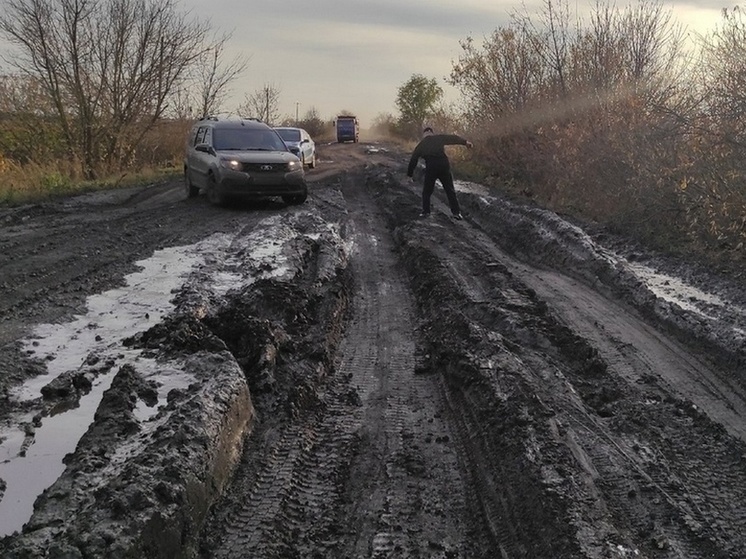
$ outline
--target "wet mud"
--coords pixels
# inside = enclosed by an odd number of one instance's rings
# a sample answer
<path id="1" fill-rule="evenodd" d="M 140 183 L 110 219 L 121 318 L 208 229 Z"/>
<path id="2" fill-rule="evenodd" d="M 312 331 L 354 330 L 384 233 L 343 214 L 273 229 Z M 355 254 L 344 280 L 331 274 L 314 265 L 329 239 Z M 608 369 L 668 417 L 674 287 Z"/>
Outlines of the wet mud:
<path id="1" fill-rule="evenodd" d="M 61 459 L 60 475 L 40 492 L 22 528 L 0 540 L 2 557 L 346 558 L 351 557 L 513 558 L 742 557 L 746 555 L 746 383 L 744 376 L 745 291 L 728 277 L 709 274 L 699 264 L 672 260 L 572 223 L 544 210 L 467 183 L 458 185 L 466 220 L 451 220 L 442 192 L 436 191 L 433 216 L 419 220 L 419 188 L 404 177 L 407 155 L 393 146 L 325 145 L 306 205 L 289 208 L 272 202 L 218 209 L 201 200 L 182 201 L 179 185 L 156 185 L 143 191 L 95 196 L 0 212 L 4 303 L 0 355 L 2 467 L 41 443 L 34 435 L 97 392 L 102 393 L 83 435 Z M 191 245 L 216 234 L 212 241 L 178 252 L 175 259 L 195 258 L 169 293 L 170 307 L 146 312 L 125 336 L 81 354 L 77 363 L 47 380 L 43 374 L 62 358 L 64 348 L 45 354 L 32 343 L 35 324 L 71 321 L 86 305 L 86 296 L 114 288 L 137 289 L 128 278 L 139 260 L 160 248 Z M 18 386 L 34 380 L 40 392 L 21 399 Z M 53 231 L 70 231 L 64 250 Z M 124 231 L 137 240 L 116 245 Z M 79 255 L 101 251 L 96 263 Z M 40 244 L 43 222 L 52 234 Z M 0 482 L 0 498 L 10 494 Z"/>

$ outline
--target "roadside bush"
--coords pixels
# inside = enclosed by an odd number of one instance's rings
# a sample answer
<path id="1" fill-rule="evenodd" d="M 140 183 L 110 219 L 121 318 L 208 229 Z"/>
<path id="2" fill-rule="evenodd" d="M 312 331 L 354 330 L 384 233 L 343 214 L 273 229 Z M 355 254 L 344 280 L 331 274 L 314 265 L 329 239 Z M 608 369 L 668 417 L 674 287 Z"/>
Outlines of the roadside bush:
<path id="1" fill-rule="evenodd" d="M 478 138 L 475 156 L 482 166 L 487 182 L 515 194 L 529 197 L 554 211 L 609 225 L 612 229 L 658 245 L 679 244 L 686 238 L 685 221 L 686 208 L 679 188 L 684 174 L 674 149 L 667 149 L 660 141 L 660 123 L 656 116 L 640 109 L 639 100 L 630 98 L 616 103 L 613 110 L 590 109 L 567 116 L 559 116 L 536 125 L 531 124 L 532 111 L 523 119 L 518 115 L 474 132 Z M 565 115 L 565 111 L 557 109 L 546 114 Z M 509 123 L 530 122 L 525 127 Z"/>
<path id="2" fill-rule="evenodd" d="M 68 192 L 74 187 L 73 173 L 69 173 L 64 162 L 60 162 L 43 166 L 33 163 L 22 165 L 7 159 L 3 159 L 3 163 L 0 167 L 0 201 L 7 203 L 22 203 Z"/>
<path id="3" fill-rule="evenodd" d="M 71 179 L 57 171 L 53 171 L 42 175 L 40 179 L 40 188 L 44 191 L 53 194 L 68 191 L 72 183 Z"/>
<path id="4" fill-rule="evenodd" d="M 184 149 L 188 138 L 188 134 L 194 121 L 186 119 L 170 120 L 165 120 L 160 121 L 142 137 L 137 149 L 133 150 L 133 158 L 130 164 L 130 169 L 164 168 L 181 168 L 183 164 Z M 117 172 L 117 169 L 107 169 L 106 176 Z"/>
<path id="5" fill-rule="evenodd" d="M 326 124 L 319 114 L 316 108 L 312 106 L 306 113 L 304 117 L 297 125 L 307 131 L 312 138 L 320 138 L 324 136 L 327 128 Z"/>
<path id="6" fill-rule="evenodd" d="M 687 240 L 700 251 L 714 250 L 718 252 L 729 254 L 731 258 L 745 260 L 744 247 L 746 243 L 746 169 L 743 162 L 746 158 L 746 153 L 731 145 L 724 144 L 715 137 L 696 138 L 696 146 L 691 148 L 691 153 L 699 153 L 688 166 L 686 173 L 680 181 L 678 193 L 682 205 L 685 209 L 683 220 Z"/>
<path id="7" fill-rule="evenodd" d="M 479 46 L 470 38 L 462 42 L 463 54 L 453 66 L 450 82 L 463 92 L 470 137 L 475 140 L 474 164 L 482 167 L 483 181 L 512 193 L 530 197 L 553 210 L 601 223 L 666 251 L 697 251 L 701 257 L 744 262 L 743 246 L 746 239 L 746 95 L 746 20 L 738 9 L 724 14 L 723 28 L 705 41 L 704 57 L 696 72 L 683 64 L 682 33 L 656 0 L 617 10 L 610 5 L 598 4 L 588 26 L 571 27 L 567 2 L 545 2 L 539 15 L 516 17 L 511 25 L 497 30 Z"/>
<path id="8" fill-rule="evenodd" d="M 32 114 L 20 113 L 0 115 L 0 152 L 4 157 L 22 164 L 44 161 L 64 157 L 66 150 L 65 143 L 58 125 L 52 119 Z"/>
<path id="9" fill-rule="evenodd" d="M 81 165 L 73 158 L 49 159 L 41 163 L 34 161 L 22 165 L 0 154 L 0 203 L 15 204 L 57 196 L 66 195 L 104 188 L 110 188 L 157 181 L 167 178 L 172 179 L 181 173 L 185 133 L 180 132 L 187 125 L 183 123 L 172 123 L 154 130 L 152 135 L 144 137 L 141 147 L 135 151 L 136 157 L 132 159 L 128 169 L 120 169 L 118 164 L 112 168 L 101 167 L 102 171 L 99 180 L 85 180 L 81 173 Z"/>
<path id="10" fill-rule="evenodd" d="M 393 114 L 389 113 L 379 113 L 374 119 L 369 128 L 370 134 L 375 138 L 394 138 L 398 137 L 397 128 L 397 120 Z"/>

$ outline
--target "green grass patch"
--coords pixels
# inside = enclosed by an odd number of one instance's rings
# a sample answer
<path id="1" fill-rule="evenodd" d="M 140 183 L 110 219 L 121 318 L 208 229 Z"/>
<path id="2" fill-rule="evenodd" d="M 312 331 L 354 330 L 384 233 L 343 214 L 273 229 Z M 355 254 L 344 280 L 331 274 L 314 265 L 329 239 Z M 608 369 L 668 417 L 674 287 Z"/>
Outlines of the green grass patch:
<path id="1" fill-rule="evenodd" d="M 0 205 L 11 206 L 36 202 L 93 191 L 129 187 L 149 184 L 166 180 L 177 180 L 181 174 L 181 169 L 173 167 L 165 168 L 145 168 L 134 171 L 122 172 L 103 177 L 94 181 L 80 179 L 72 169 L 65 169 L 63 164 L 55 167 L 34 165 L 23 166 L 5 165 L 0 172 Z"/>

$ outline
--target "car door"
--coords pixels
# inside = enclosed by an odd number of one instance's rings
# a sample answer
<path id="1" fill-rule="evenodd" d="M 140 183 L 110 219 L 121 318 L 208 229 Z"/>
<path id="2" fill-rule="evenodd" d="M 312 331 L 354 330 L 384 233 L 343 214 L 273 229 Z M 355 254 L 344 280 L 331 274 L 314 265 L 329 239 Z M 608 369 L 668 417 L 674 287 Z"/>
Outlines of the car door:
<path id="1" fill-rule="evenodd" d="M 301 133 L 301 149 L 303 153 L 303 159 L 308 165 L 312 161 L 313 153 L 313 144 L 309 134 L 304 130 Z"/>
<path id="2" fill-rule="evenodd" d="M 198 129 L 192 148 L 191 178 L 194 184 L 201 188 L 205 188 L 207 184 L 207 174 L 212 156 L 206 153 L 194 149 L 195 146 L 206 143 L 211 144 L 211 136 L 209 127 L 203 126 Z"/>
<path id="3" fill-rule="evenodd" d="M 312 137 L 308 134 L 309 143 L 310 147 L 311 158 L 313 158 L 315 155 L 315 143 Z"/>

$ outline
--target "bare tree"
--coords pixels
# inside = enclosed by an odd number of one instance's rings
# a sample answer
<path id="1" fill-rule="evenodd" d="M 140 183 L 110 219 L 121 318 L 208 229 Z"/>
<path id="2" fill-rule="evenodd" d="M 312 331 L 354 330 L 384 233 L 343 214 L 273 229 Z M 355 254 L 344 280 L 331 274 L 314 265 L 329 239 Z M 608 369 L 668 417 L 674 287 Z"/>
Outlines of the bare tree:
<path id="1" fill-rule="evenodd" d="M 571 63 L 571 69 L 569 77 L 571 88 L 576 92 L 596 93 L 602 96 L 623 82 L 625 78 L 624 51 L 624 42 L 619 33 L 619 18 L 617 10 L 607 3 L 596 2 L 596 6 L 591 15 L 589 27 L 579 30 L 577 40 L 572 46 L 570 55 Z"/>
<path id="2" fill-rule="evenodd" d="M 170 97 L 186 77 L 189 69 L 204 51 L 208 24 L 191 20 L 177 11 L 175 0 L 8 0 L 0 17 L 0 33 L 19 48 L 19 56 L 12 62 L 21 73 L 39 79 L 52 102 L 72 156 L 80 161 L 85 176 L 94 179 L 102 165 L 124 165 L 136 149 L 138 140 L 163 116 Z"/>
<path id="3" fill-rule="evenodd" d="M 546 44 L 543 52 L 548 66 L 552 71 L 559 94 L 564 96 L 568 93 L 567 80 L 568 53 L 573 39 L 570 27 L 570 10 L 567 0 L 544 0 L 544 9 L 541 18 L 545 27 Z"/>
<path id="4" fill-rule="evenodd" d="M 546 68 L 537 50 L 535 37 L 524 27 L 512 26 L 496 29 L 491 36 L 486 39 L 480 49 L 470 37 L 461 42 L 463 53 L 453 67 L 449 82 L 460 89 L 469 103 L 467 110 L 473 121 L 491 121 L 521 110 L 533 99 L 538 97 L 546 80 Z"/>
<path id="5" fill-rule="evenodd" d="M 197 111 L 198 116 L 203 117 L 220 111 L 223 103 L 229 92 L 229 85 L 246 70 L 250 57 L 238 54 L 228 64 L 223 64 L 226 44 L 231 35 L 224 35 L 212 43 L 197 59 L 194 72 L 195 89 L 199 105 Z"/>
<path id="6" fill-rule="evenodd" d="M 55 114 L 53 108 L 50 104 L 46 91 L 38 79 L 29 76 L 9 75 L 2 75 L 0 79 L 0 113 L 16 116 L 20 114 L 31 113 L 41 116 L 47 116 Z"/>
<path id="7" fill-rule="evenodd" d="M 533 18 L 527 13 L 520 14 L 516 13 L 512 16 L 514 28 L 518 29 L 521 35 L 532 43 L 533 49 L 543 60 L 544 66 L 548 72 L 547 76 L 551 81 L 544 86 L 552 85 L 551 95 L 565 96 L 568 92 L 567 85 L 567 76 L 569 60 L 569 54 L 574 38 L 570 28 L 570 10 L 568 0 L 543 0 L 543 5 L 538 17 Z"/>
<path id="8" fill-rule="evenodd" d="M 248 116 L 258 118 L 271 126 L 280 121 L 279 100 L 281 91 L 275 84 L 265 84 L 263 87 L 255 91 L 250 95 L 246 95 L 243 103 L 238 108 L 238 112 L 243 116 Z"/>
<path id="9" fill-rule="evenodd" d="M 721 25 L 713 32 L 702 38 L 702 48 L 701 81 L 706 102 L 704 111 L 724 141 L 734 146 L 739 146 L 741 151 L 746 151 L 746 13 L 738 8 L 723 11 Z"/>

